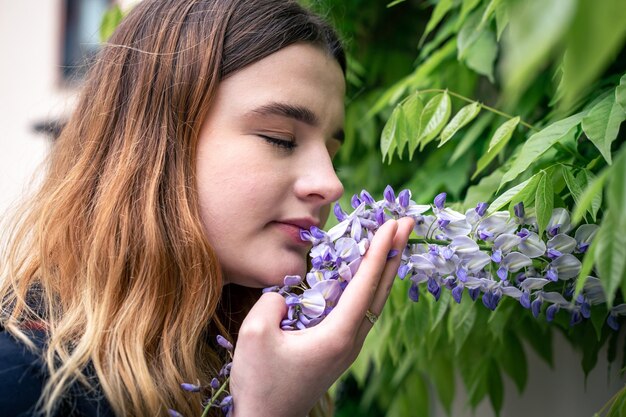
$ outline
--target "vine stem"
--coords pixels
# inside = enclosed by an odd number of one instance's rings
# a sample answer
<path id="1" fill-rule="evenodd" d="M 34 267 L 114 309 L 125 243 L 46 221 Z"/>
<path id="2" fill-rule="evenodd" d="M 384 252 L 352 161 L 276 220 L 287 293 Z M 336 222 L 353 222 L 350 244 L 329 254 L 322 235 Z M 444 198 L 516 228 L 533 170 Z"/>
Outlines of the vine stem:
<path id="1" fill-rule="evenodd" d="M 493 113 L 509 119 L 513 119 L 515 117 L 513 116 L 491 107 L 454 92 L 448 90 L 438 89 L 427 89 L 425 90 L 419 90 L 418 93 L 441 93 L 446 92 L 450 95 L 469 103 L 477 102 L 481 107 Z M 520 124 L 528 128 L 528 129 L 537 131 L 538 129 L 532 125 L 521 120 L 520 119 Z"/>
<path id="2" fill-rule="evenodd" d="M 413 239 L 409 239 L 408 244 L 432 244 L 443 245 L 447 246 L 451 243 L 448 241 L 436 239 L 428 238 L 411 238 Z M 484 245 L 482 245 L 480 244 L 478 245 L 480 249 L 485 251 L 489 251 L 493 249 L 491 245 L 482 244 Z"/>
<path id="3" fill-rule="evenodd" d="M 212 405 L 219 395 L 225 390 L 228 385 L 230 377 L 231 376 L 229 376 L 211 398 L 204 410 L 202 417 L 207 417 L 210 409 Z"/>

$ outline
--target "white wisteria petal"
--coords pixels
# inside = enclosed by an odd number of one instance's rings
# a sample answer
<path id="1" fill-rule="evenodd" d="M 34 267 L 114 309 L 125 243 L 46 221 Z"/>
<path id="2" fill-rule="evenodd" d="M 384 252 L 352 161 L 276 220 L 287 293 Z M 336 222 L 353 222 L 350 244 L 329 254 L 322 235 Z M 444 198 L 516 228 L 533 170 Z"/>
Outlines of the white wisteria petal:
<path id="1" fill-rule="evenodd" d="M 575 277 L 579 274 L 581 267 L 581 262 L 574 256 L 570 254 L 565 254 L 551 262 L 551 266 L 557 270 L 559 280 L 567 280 Z"/>
<path id="2" fill-rule="evenodd" d="M 525 255 L 531 258 L 536 258 L 543 255 L 546 251 L 546 245 L 536 233 L 530 231 L 530 235 L 524 239 L 522 241 L 518 246 L 519 251 Z"/>
<path id="3" fill-rule="evenodd" d="M 453 239 L 459 236 L 467 236 L 471 232 L 472 228 L 470 224 L 463 220 L 451 222 L 446 226 L 441 228 L 442 231 L 448 238 Z"/>
<path id="4" fill-rule="evenodd" d="M 526 278 L 520 285 L 521 288 L 528 291 L 531 290 L 541 289 L 542 288 L 551 281 L 547 279 L 541 278 L 537 278 L 534 277 L 530 278 Z"/>
<path id="5" fill-rule="evenodd" d="M 549 302 L 554 304 L 558 304 L 561 307 L 568 307 L 571 303 L 565 299 L 560 293 L 554 292 L 541 292 L 540 294 L 541 298 Z"/>
<path id="6" fill-rule="evenodd" d="M 549 230 L 555 226 L 559 225 L 558 233 L 567 233 L 571 229 L 570 216 L 568 211 L 563 208 L 554 208 L 551 217 L 545 230 Z"/>
<path id="7" fill-rule="evenodd" d="M 418 271 L 431 271 L 435 269 L 435 265 L 427 258 L 423 255 L 419 254 L 415 254 L 410 256 L 410 263 L 414 270 Z"/>
<path id="8" fill-rule="evenodd" d="M 509 286 L 501 286 L 501 290 L 503 294 L 513 298 L 518 299 L 522 296 L 523 292 L 517 288 L 513 286 L 507 285 Z"/>
<path id="9" fill-rule="evenodd" d="M 459 212 L 453 210 L 449 208 L 442 208 L 444 209 L 437 210 L 435 211 L 438 219 L 445 220 L 452 222 L 460 221 L 465 220 L 465 215 Z"/>
<path id="10" fill-rule="evenodd" d="M 527 256 L 521 253 L 517 252 L 512 252 L 507 254 L 502 261 L 502 264 L 505 265 L 508 270 L 512 272 L 516 272 L 522 268 L 532 265 L 532 260 Z"/>
<path id="11" fill-rule="evenodd" d="M 497 237 L 494 241 L 494 248 L 500 250 L 504 253 L 508 253 L 520 244 L 522 240 L 519 236 L 509 233 L 504 233 Z"/>
<path id="12" fill-rule="evenodd" d="M 464 254 L 468 254 L 478 252 L 480 249 L 478 244 L 472 239 L 466 236 L 456 236 L 449 245 L 451 249 L 452 249 L 457 253 Z"/>
<path id="13" fill-rule="evenodd" d="M 487 254 L 483 252 L 478 252 L 472 256 L 472 257 L 465 261 L 465 266 L 468 271 L 472 272 L 476 272 L 482 270 L 485 266 L 491 262 L 491 257 Z"/>
<path id="14" fill-rule="evenodd" d="M 562 253 L 569 253 L 573 252 L 577 245 L 577 240 L 563 233 L 560 233 L 550 239 L 547 243 L 547 247 L 558 251 Z"/>
<path id="15" fill-rule="evenodd" d="M 327 233 L 332 242 L 340 238 L 345 235 L 345 233 L 352 221 L 352 219 L 351 218 L 348 218 L 329 229 Z"/>
<path id="16" fill-rule="evenodd" d="M 314 318 L 318 317 L 323 313 L 326 306 L 326 302 L 324 296 L 318 290 L 314 289 L 308 289 L 303 292 L 301 302 L 302 309 L 302 313 L 303 313 L 310 318 Z"/>
<path id="17" fill-rule="evenodd" d="M 405 212 L 407 216 L 411 216 L 412 217 L 420 215 L 429 210 L 430 210 L 431 206 L 429 205 L 421 205 L 415 204 L 412 200 L 410 204 L 407 208 Z"/>
<path id="18" fill-rule="evenodd" d="M 436 220 L 436 217 L 431 215 L 421 216 L 421 219 L 417 219 L 414 227 L 414 231 L 418 237 L 426 237 L 431 230 L 433 224 Z"/>
<path id="19" fill-rule="evenodd" d="M 599 229 L 598 225 L 594 224 L 583 224 L 576 230 L 574 238 L 579 243 L 589 243 L 594 237 Z"/>
<path id="20" fill-rule="evenodd" d="M 601 304 L 606 302 L 606 296 L 604 290 L 600 281 L 598 278 L 592 276 L 588 276 L 585 282 L 584 287 L 584 293 L 587 300 L 591 305 Z"/>

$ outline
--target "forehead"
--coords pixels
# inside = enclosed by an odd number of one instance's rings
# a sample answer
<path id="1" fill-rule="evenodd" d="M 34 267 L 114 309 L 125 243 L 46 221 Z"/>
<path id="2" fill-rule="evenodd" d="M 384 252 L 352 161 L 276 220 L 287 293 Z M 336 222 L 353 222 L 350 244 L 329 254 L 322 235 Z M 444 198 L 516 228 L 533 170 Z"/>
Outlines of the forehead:
<path id="1" fill-rule="evenodd" d="M 216 100 L 217 107 L 224 111 L 243 113 L 271 102 L 279 102 L 310 109 L 319 120 L 323 129 L 335 129 L 342 126 L 344 114 L 345 81 L 341 68 L 334 58 L 320 48 L 309 44 L 295 44 L 282 49 L 246 67 L 223 80 L 218 88 Z"/>

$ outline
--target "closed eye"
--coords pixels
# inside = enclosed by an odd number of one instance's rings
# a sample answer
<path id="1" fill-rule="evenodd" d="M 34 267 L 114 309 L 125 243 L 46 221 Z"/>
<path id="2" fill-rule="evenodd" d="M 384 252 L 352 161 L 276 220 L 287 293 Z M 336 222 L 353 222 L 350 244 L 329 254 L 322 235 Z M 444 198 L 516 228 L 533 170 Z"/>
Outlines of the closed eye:
<path id="1" fill-rule="evenodd" d="M 294 140 L 284 139 L 278 138 L 259 134 L 258 136 L 263 139 L 270 144 L 274 146 L 276 146 L 280 148 L 290 150 L 294 149 L 297 145 Z"/>

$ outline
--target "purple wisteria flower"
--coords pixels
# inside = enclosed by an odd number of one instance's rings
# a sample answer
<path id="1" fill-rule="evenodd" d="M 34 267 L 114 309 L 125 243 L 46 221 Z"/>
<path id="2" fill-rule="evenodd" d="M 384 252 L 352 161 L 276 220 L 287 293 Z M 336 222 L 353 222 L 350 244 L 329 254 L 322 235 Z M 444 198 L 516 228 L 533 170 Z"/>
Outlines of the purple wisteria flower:
<path id="1" fill-rule="evenodd" d="M 225 417 L 231 417 L 233 413 L 233 409 L 234 405 L 232 396 L 228 393 L 228 386 L 232 364 L 232 357 L 234 348 L 231 342 L 221 335 L 216 336 L 217 344 L 226 350 L 230 360 L 225 363 L 219 372 L 218 376 L 214 377 L 206 387 L 199 384 L 185 383 L 181 383 L 181 388 L 186 391 L 192 393 L 199 393 L 203 395 L 202 404 L 205 410 L 204 416 L 210 408 L 219 408 L 222 413 Z M 171 417 L 183 417 L 181 413 L 173 409 L 168 409 L 168 415 Z M 292 278 L 285 277 L 285 282 L 294 282 Z"/>
<path id="2" fill-rule="evenodd" d="M 314 326 L 330 313 L 339 300 L 343 291 L 355 274 L 375 232 L 386 220 L 412 217 L 415 221 L 414 236 L 402 253 L 398 274 L 399 279 L 409 282 L 408 295 L 410 300 L 418 302 L 422 285 L 437 301 L 444 289 L 451 291 L 453 300 L 460 302 L 466 289 L 472 301 L 480 298 L 487 308 L 495 311 L 504 296 L 513 298 L 537 317 L 545 310 L 546 321 L 552 321 L 560 311 L 567 311 L 571 317 L 570 324 L 575 324 L 590 316 L 590 306 L 606 302 L 601 286 L 594 284 L 594 277 L 576 300 L 571 300 L 571 293 L 561 292 L 562 286 L 551 288 L 559 282 L 565 282 L 570 290 L 574 284 L 568 282 L 579 275 L 581 268 L 580 255 L 586 251 L 597 230 L 597 225 L 581 225 L 572 236 L 568 234 L 572 229 L 569 212 L 562 208 L 555 208 L 546 229 L 546 241 L 540 237 L 535 217 L 529 216 L 522 203 L 514 205 L 514 218 L 507 210 L 488 214 L 488 205 L 484 202 L 462 213 L 446 206 L 446 193 L 439 193 L 430 205 L 418 205 L 413 201 L 409 190 L 396 191 L 390 186 L 386 186 L 382 200 L 377 201 L 365 190 L 351 199 L 353 213 L 347 213 L 336 203 L 334 211 L 339 223 L 327 232 L 315 228 L 302 232 L 302 238 L 311 242 L 312 269 L 306 274 L 306 285 L 294 285 L 285 281 L 285 286 L 266 289 L 284 294 L 288 307 L 288 315 L 281 324 L 284 330 L 293 330 Z M 626 307 L 612 309 L 606 322 L 615 329 L 618 315 L 626 315 Z"/>
<path id="3" fill-rule="evenodd" d="M 536 218 L 528 215 L 522 202 L 514 206 L 514 218 L 507 210 L 489 213 L 487 203 L 481 203 L 463 213 L 446 206 L 446 193 L 439 193 L 430 205 L 420 205 L 413 201 L 409 190 L 395 192 L 391 186 L 386 186 L 382 200 L 377 201 L 365 190 L 351 198 L 352 213 L 348 213 L 337 203 L 333 209 L 339 223 L 327 231 L 315 227 L 301 231 L 301 238 L 312 243 L 310 254 L 312 267 L 304 278 L 299 276 L 286 276 L 282 285 L 264 289 L 284 295 L 288 310 L 280 325 L 283 330 L 305 329 L 319 324 L 336 306 L 344 290 L 355 275 L 375 233 L 387 220 L 411 217 L 415 222 L 412 238 L 402 252 L 398 274 L 399 280 L 408 281 L 408 298 L 417 303 L 424 289 L 439 301 L 443 290 L 450 290 L 453 301 L 460 303 L 466 290 L 472 302 L 480 299 L 485 308 L 494 311 L 505 296 L 517 301 L 535 317 L 543 316 L 549 323 L 564 312 L 570 315 L 570 326 L 590 317 L 592 306 L 607 302 L 600 280 L 589 276 L 581 293 L 573 299 L 575 280 L 582 268 L 580 258 L 587 250 L 598 229 L 597 225 L 583 224 L 573 232 L 569 213 L 564 208 L 555 208 L 546 228 L 545 240 L 539 235 Z M 213 380 L 208 388 L 214 397 L 216 392 L 222 396 L 210 400 L 205 404 L 222 408 L 227 413 L 232 412 L 233 401 L 218 380 Z M 626 304 L 620 304 L 608 310 L 607 325 L 616 331 L 619 327 L 619 317 L 626 315 Z M 207 389 L 192 384 L 186 384 L 183 388 L 193 393 Z M 217 342 L 231 353 L 233 347 L 221 336 Z M 220 378 L 227 377 L 230 368 L 228 363 L 220 374 Z M 399 254 L 390 252 L 389 258 Z"/>

